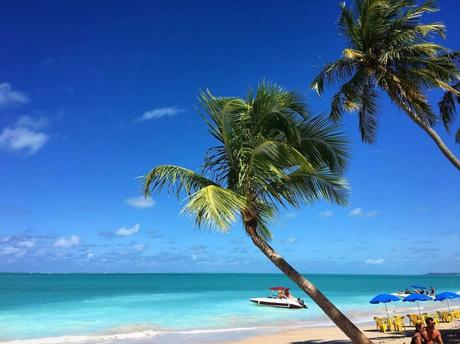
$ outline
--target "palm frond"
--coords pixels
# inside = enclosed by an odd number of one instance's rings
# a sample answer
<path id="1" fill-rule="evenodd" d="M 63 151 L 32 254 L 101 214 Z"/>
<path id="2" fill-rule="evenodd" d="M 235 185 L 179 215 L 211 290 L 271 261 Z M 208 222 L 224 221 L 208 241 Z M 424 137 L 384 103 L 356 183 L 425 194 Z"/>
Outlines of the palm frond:
<path id="1" fill-rule="evenodd" d="M 216 185 L 209 185 L 200 189 L 190 196 L 186 205 L 181 212 L 194 216 L 198 227 L 213 228 L 226 232 L 232 223 L 236 221 L 238 217 L 246 207 L 246 201 L 244 197 L 228 189 L 220 187 Z"/>
<path id="2" fill-rule="evenodd" d="M 358 62 L 352 59 L 345 58 L 341 58 L 334 62 L 326 64 L 312 82 L 310 88 L 316 91 L 320 96 L 324 91 L 324 86 L 337 81 L 350 77 L 355 71 L 359 64 Z"/>
<path id="3" fill-rule="evenodd" d="M 348 153 L 350 147 L 346 138 L 343 133 L 339 131 L 340 127 L 333 123 L 324 116 L 317 116 L 302 124 L 300 131 L 301 141 L 298 150 L 315 166 L 320 166 L 325 165 L 329 167 L 331 171 L 335 171 L 338 173 L 342 173 L 346 167 L 349 158 Z"/>
<path id="4" fill-rule="evenodd" d="M 449 132 L 452 124 L 454 120 L 456 111 L 456 102 L 460 104 L 460 96 L 454 95 L 452 91 L 448 91 L 444 93 L 442 98 L 438 104 L 440 112 L 440 116 L 443 123 L 447 131 Z M 460 90 L 460 82 L 452 86 L 455 90 Z"/>
<path id="5" fill-rule="evenodd" d="M 309 204 L 317 200 L 322 199 L 339 204 L 343 205 L 347 204 L 348 185 L 344 179 L 331 172 L 327 167 L 312 170 L 301 167 L 288 175 L 276 185 L 273 186 L 289 205 L 297 207 L 304 204 Z"/>
<path id="6" fill-rule="evenodd" d="M 201 175 L 200 175 L 193 171 L 185 168 L 173 165 L 161 165 L 152 169 L 144 178 L 144 195 L 147 196 L 153 193 L 160 193 L 164 187 L 167 187 L 169 192 L 173 193 L 178 197 L 183 190 L 188 195 L 189 195 L 207 186 L 214 185 L 216 186 L 217 184 Z"/>
<path id="7" fill-rule="evenodd" d="M 361 105 L 359 109 L 359 124 L 361 135 L 363 142 L 372 143 L 375 141 L 376 134 L 377 130 L 377 109 L 376 100 L 377 94 L 370 80 L 363 85 L 361 96 Z"/>

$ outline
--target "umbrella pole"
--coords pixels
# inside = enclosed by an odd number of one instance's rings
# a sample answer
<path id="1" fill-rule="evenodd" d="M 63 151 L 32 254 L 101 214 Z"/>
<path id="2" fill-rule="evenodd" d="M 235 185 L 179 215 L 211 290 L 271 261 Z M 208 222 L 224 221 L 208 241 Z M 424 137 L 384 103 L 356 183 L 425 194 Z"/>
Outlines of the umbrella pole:
<path id="1" fill-rule="evenodd" d="M 448 308 L 448 311 L 451 312 L 449 302 L 447 298 L 446 300 Z"/>
<path id="2" fill-rule="evenodd" d="M 387 319 L 389 320 L 389 315 L 386 303 L 385 302 L 385 306 L 387 315 Z"/>
<path id="3" fill-rule="evenodd" d="M 420 312 L 419 302 L 417 301 L 416 300 L 418 309 L 419 313 L 420 317 L 421 315 L 421 310 Z"/>

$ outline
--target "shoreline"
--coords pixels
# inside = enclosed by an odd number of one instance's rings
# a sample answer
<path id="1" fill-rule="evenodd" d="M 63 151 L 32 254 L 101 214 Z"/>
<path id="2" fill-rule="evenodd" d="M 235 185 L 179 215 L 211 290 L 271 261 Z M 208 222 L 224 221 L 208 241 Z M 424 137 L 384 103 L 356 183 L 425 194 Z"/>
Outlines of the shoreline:
<path id="1" fill-rule="evenodd" d="M 130 333 L 109 334 L 93 336 L 65 336 L 5 341 L 0 341 L 3 344 L 70 344 L 74 343 L 95 344 L 109 343 L 124 344 L 168 344 L 185 342 L 190 343 L 223 344 L 315 344 L 319 343 L 328 344 L 343 344 L 351 342 L 338 327 L 332 325 L 297 328 L 281 327 L 277 329 L 273 327 L 259 328 L 247 328 L 201 331 L 202 330 L 177 332 L 173 337 L 160 331 L 147 330 Z M 376 344 L 409 344 L 414 330 L 413 326 L 407 326 L 405 332 L 392 332 L 382 333 L 377 331 L 372 323 L 368 322 L 357 325 L 364 333 L 370 339 Z M 460 319 L 450 323 L 442 323 L 435 325 L 441 332 L 445 344 L 454 343 L 460 343 Z"/>

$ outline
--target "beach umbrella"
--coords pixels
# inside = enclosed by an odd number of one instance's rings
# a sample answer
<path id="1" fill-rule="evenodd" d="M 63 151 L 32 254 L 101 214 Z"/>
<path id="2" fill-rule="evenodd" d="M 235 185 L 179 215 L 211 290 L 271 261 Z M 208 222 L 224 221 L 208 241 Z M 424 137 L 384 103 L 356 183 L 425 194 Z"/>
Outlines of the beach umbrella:
<path id="1" fill-rule="evenodd" d="M 391 294 L 384 293 L 376 296 L 371 300 L 370 301 L 371 304 L 375 304 L 384 303 L 385 305 L 387 316 L 388 320 L 389 319 L 389 315 L 386 303 L 400 300 L 400 298 L 396 296 Z"/>
<path id="2" fill-rule="evenodd" d="M 448 292 L 444 292 L 437 294 L 435 299 L 433 300 L 436 301 L 441 301 L 445 300 L 447 304 L 449 312 L 450 312 L 450 306 L 448 300 L 451 299 L 460 298 L 460 295 L 457 293 L 446 291 Z"/>
<path id="3" fill-rule="evenodd" d="M 419 310 L 419 315 L 421 315 L 421 313 L 419 305 L 419 301 L 424 301 L 433 300 L 433 298 L 425 294 L 411 294 L 403 299 L 402 301 L 405 302 L 417 302 L 418 312 Z"/>

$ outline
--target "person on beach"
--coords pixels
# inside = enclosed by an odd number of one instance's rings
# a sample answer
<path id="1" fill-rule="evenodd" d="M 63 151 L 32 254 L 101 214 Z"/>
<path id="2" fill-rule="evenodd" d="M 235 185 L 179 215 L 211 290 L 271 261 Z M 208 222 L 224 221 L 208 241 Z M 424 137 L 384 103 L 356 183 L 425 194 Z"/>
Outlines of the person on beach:
<path id="1" fill-rule="evenodd" d="M 412 337 L 410 344 L 426 344 L 424 334 L 425 328 L 422 322 L 420 321 L 415 324 L 415 331 Z"/>
<path id="2" fill-rule="evenodd" d="M 426 326 L 423 337 L 424 337 L 425 341 L 426 344 L 433 344 L 437 343 L 439 344 L 443 344 L 443 342 L 441 334 L 439 330 L 435 329 L 435 323 L 433 318 L 432 317 L 428 317 L 424 320 L 426 321 Z"/>

